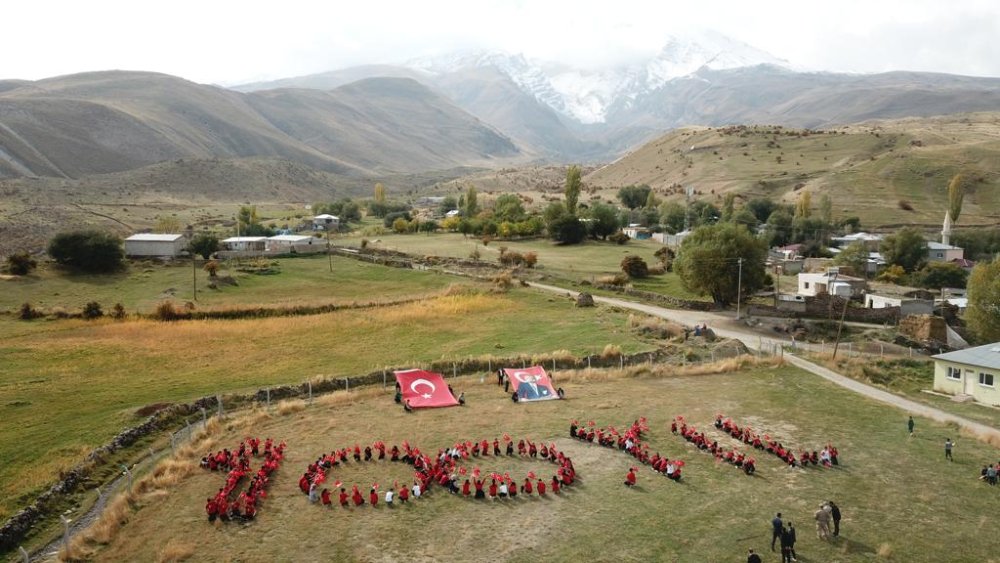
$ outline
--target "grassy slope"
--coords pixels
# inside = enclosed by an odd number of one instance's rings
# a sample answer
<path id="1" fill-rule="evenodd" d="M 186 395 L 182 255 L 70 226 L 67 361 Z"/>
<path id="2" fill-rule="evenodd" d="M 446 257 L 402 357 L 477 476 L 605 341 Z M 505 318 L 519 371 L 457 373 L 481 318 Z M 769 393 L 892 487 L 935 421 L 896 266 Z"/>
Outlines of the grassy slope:
<path id="1" fill-rule="evenodd" d="M 17 505 L 18 496 L 50 481 L 59 468 L 69 466 L 92 447 L 104 442 L 123 427 L 136 422 L 135 410 L 147 404 L 190 400 L 209 394 L 302 382 L 318 374 L 329 376 L 357 375 L 386 366 L 398 366 L 442 358 L 489 354 L 539 353 L 567 349 L 577 354 L 597 352 L 610 342 L 632 352 L 647 346 L 626 333 L 624 313 L 576 309 L 570 302 L 520 290 L 504 296 L 480 295 L 451 296 L 411 305 L 301 317 L 232 321 L 199 321 L 165 324 L 149 321 L 34 321 L 0 320 L 4 373 L 0 390 L 0 412 L 5 423 L 0 428 L 0 481 L 3 485 L 0 518 L 9 515 Z M 368 277 L 346 280 L 341 295 L 336 287 L 327 287 L 331 295 L 355 296 L 382 290 L 384 284 L 395 284 L 395 294 L 422 294 L 430 287 L 448 285 L 455 277 L 359 265 Z M 268 278 L 259 282 L 257 297 L 286 289 Z M 253 285 L 227 291 L 255 291 Z"/>
<path id="2" fill-rule="evenodd" d="M 960 225 L 995 223 L 999 220 L 1000 194 L 996 184 L 1000 178 L 1000 125 L 996 114 L 972 114 L 935 118 L 872 122 L 805 137 L 787 136 L 765 126 L 727 134 L 723 128 L 687 128 L 676 131 L 635 150 L 627 156 L 585 177 L 586 185 L 616 189 L 627 184 L 649 184 L 662 193 L 679 197 L 684 193 L 677 185 L 693 186 L 701 197 L 719 205 L 723 193 L 734 191 L 750 197 L 765 196 L 793 201 L 797 196 L 793 187 L 802 184 L 815 195 L 828 192 L 834 200 L 834 217 L 860 216 L 865 227 L 913 223 L 940 226 L 947 203 L 947 181 L 959 170 L 982 179 L 966 197 Z M 902 198 L 912 203 L 914 211 L 905 213 L 897 207 Z M 920 141 L 924 146 L 912 146 L 910 141 Z M 781 146 L 768 147 L 771 141 Z M 820 199 L 813 196 L 813 206 Z"/>
<path id="3" fill-rule="evenodd" d="M 514 405 L 493 386 L 468 377 L 454 382 L 471 399 L 467 407 L 406 414 L 393 406 L 388 392 L 357 403 L 315 407 L 283 417 L 257 419 L 253 426 L 231 428 L 217 447 L 233 444 L 249 433 L 289 440 L 287 461 L 275 478 L 257 522 L 245 529 L 233 524 L 214 529 L 204 521 L 203 500 L 221 484 L 222 475 L 199 472 L 132 518 L 100 560 L 154 560 L 169 542 L 174 550 L 194 553 L 192 560 L 247 559 L 466 561 L 742 561 L 749 546 L 765 552 L 767 561 L 777 560 L 768 551 L 770 519 L 777 510 L 797 525 L 799 561 L 877 561 L 879 549 L 896 561 L 996 561 L 995 543 L 989 532 L 990 515 L 995 511 L 996 492 L 975 480 L 982 463 L 996 460 L 997 450 L 968 439 L 960 439 L 954 464 L 942 461 L 941 444 L 955 429 L 920 420 L 916 437 L 906 436 L 905 413 L 867 400 L 792 368 L 778 368 L 711 376 L 602 382 L 599 375 L 587 383 L 556 373 L 571 400 L 530 406 Z M 408 440 L 432 451 L 461 439 L 494 438 L 502 433 L 552 441 L 574 458 L 583 483 L 561 497 L 490 503 L 454 498 L 440 491 L 406 508 L 333 510 L 308 505 L 295 484 L 301 472 L 320 452 L 383 438 L 389 444 Z M 759 456 L 759 475 L 751 478 L 692 449 L 668 431 L 669 417 L 679 414 L 706 428 L 719 410 L 796 446 L 816 447 L 830 440 L 838 445 L 844 464 L 837 470 L 789 470 L 770 456 Z M 623 425 L 645 414 L 650 420 L 649 444 L 660 453 L 687 460 L 684 483 L 677 485 L 643 470 L 636 490 L 627 490 L 620 484 L 632 460 L 624 454 L 564 439 L 569 419 L 594 419 L 600 424 Z M 844 514 L 842 539 L 828 544 L 816 540 L 810 516 L 822 499 L 836 499 Z M 349 484 L 387 483 L 407 477 L 406 472 L 385 464 L 343 469 L 334 476 Z M 508 470 L 517 477 L 539 467 L 527 461 L 482 462 L 483 470 Z"/>

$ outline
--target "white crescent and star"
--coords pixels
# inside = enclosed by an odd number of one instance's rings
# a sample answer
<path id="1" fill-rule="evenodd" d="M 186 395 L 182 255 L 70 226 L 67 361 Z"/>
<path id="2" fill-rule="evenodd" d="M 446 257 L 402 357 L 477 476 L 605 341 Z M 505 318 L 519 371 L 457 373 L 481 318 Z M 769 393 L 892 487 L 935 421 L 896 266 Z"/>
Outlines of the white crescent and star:
<path id="1" fill-rule="evenodd" d="M 432 398 L 432 393 L 436 392 L 436 386 L 431 382 L 423 378 L 419 378 L 411 382 L 410 387 L 411 391 L 415 393 L 420 394 L 420 392 L 416 389 L 422 385 L 430 386 L 431 392 L 429 393 L 425 393 L 421 394 L 421 398 L 428 399 Z"/>

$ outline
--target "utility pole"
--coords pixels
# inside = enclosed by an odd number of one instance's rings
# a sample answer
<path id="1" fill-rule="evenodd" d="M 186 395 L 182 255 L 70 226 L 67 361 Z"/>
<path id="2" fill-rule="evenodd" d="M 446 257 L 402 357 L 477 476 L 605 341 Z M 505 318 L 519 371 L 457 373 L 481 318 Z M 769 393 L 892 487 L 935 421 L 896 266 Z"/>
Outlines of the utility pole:
<path id="1" fill-rule="evenodd" d="M 193 295 L 193 300 L 197 302 L 197 296 L 196 273 L 197 275 L 196 261 L 197 253 L 192 250 L 191 252 L 192 256 L 192 273 Z"/>
<path id="2" fill-rule="evenodd" d="M 741 316 L 740 314 L 741 310 L 740 306 L 741 304 L 741 288 L 742 266 L 743 259 L 741 256 L 738 260 L 738 280 L 737 303 L 736 320 L 740 320 Z"/>
<path id="3" fill-rule="evenodd" d="M 330 237 L 330 225 L 327 223 L 326 228 L 327 250 L 329 266 L 329 269 L 331 273 L 333 272 L 332 263 L 332 259 Z"/>
<path id="4" fill-rule="evenodd" d="M 845 299 L 840 320 L 838 327 L 837 335 L 831 359 L 835 360 L 839 345 L 839 341 L 841 336 L 841 332 L 843 327 L 850 298 L 845 298 Z"/>

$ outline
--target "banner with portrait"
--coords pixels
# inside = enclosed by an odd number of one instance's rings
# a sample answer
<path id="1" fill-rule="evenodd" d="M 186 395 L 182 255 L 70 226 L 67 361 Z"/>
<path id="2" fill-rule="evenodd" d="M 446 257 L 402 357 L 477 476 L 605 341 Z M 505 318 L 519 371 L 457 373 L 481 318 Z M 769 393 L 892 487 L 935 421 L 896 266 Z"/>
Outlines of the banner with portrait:
<path id="1" fill-rule="evenodd" d="M 542 366 L 533 366 L 526 368 L 504 368 L 504 372 L 509 379 L 512 387 L 518 398 L 518 402 L 528 402 L 555 399 L 559 398 L 552 386 L 551 381 Z"/>

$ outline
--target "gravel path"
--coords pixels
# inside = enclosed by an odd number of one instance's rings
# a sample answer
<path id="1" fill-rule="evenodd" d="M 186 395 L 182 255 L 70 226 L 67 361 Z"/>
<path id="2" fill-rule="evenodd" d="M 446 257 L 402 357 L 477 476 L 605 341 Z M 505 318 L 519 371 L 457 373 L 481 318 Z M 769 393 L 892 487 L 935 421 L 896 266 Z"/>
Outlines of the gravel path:
<path id="1" fill-rule="evenodd" d="M 954 423 L 983 437 L 993 436 L 1000 441 L 1000 430 L 899 396 L 839 374 L 829 369 L 786 352 L 785 359 L 794 366 L 814 374 L 849 390 L 880 402 L 891 405 L 914 415 L 926 417 L 941 422 Z M 707 324 L 719 337 L 737 339 L 752 349 L 760 349 L 776 343 L 788 346 L 792 341 L 779 338 L 765 338 L 754 332 L 733 327 L 734 316 L 721 313 L 672 309 L 616 298 L 594 296 L 595 302 L 646 313 L 686 325 Z M 578 292 L 555 286 L 530 282 L 530 287 L 576 297 Z M 819 347 L 796 342 L 796 347 L 814 350 Z"/>

